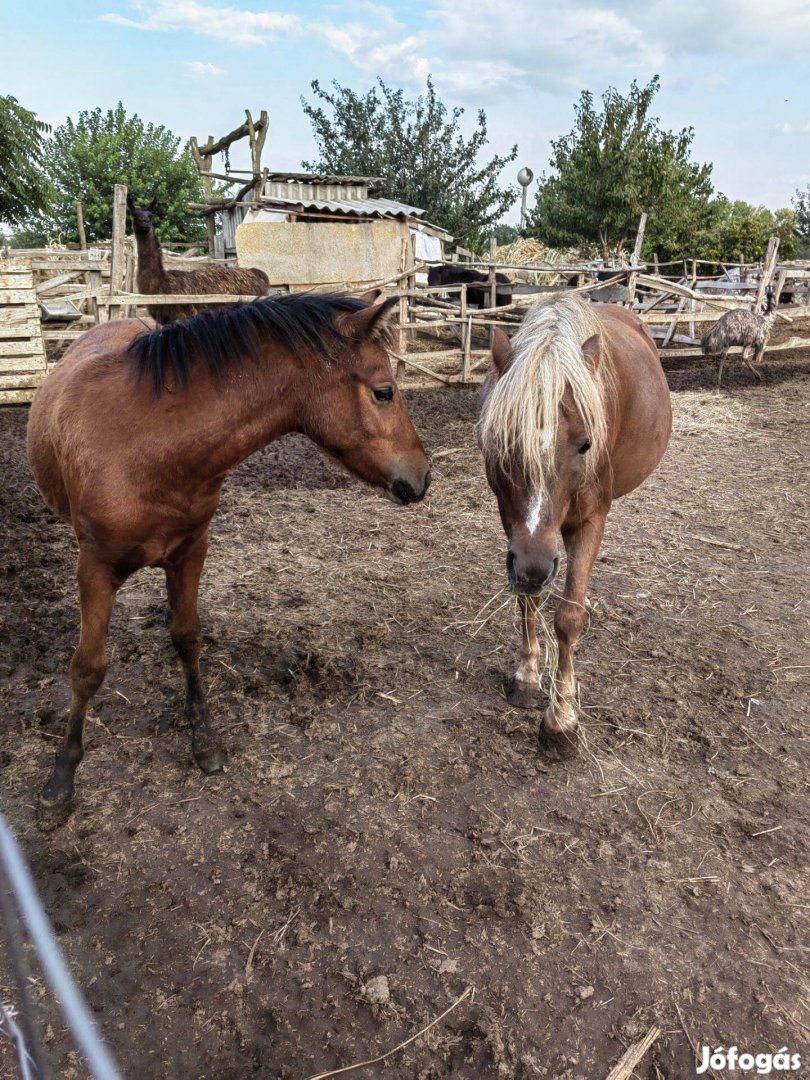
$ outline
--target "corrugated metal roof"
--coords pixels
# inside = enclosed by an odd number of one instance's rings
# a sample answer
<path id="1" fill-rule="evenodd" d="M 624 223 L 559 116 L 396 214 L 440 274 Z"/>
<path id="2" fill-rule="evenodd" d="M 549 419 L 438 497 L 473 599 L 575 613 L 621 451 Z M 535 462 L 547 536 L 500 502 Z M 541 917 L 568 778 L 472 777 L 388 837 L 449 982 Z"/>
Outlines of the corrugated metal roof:
<path id="1" fill-rule="evenodd" d="M 331 184 L 371 184 L 383 182 L 384 178 L 380 177 L 333 175 L 335 174 L 317 173 L 269 172 L 267 179 L 271 181 L 316 184 L 320 183 Z"/>
<path id="2" fill-rule="evenodd" d="M 257 200 L 259 206 L 279 206 L 290 210 L 364 217 L 397 218 L 423 218 L 427 215 L 425 210 L 407 205 L 390 199 L 372 198 L 361 200 L 352 200 L 344 199 L 326 200 L 308 199 L 304 200 L 288 199 L 276 197 Z"/>

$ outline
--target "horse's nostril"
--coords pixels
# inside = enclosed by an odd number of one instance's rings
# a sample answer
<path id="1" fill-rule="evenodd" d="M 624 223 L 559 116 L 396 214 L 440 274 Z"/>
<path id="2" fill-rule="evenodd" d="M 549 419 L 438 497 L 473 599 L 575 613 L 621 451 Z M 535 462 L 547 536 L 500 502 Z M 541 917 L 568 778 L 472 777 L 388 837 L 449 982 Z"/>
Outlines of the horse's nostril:
<path id="1" fill-rule="evenodd" d="M 412 487 L 405 481 L 401 479 L 397 479 L 391 486 L 391 491 L 395 498 L 403 504 L 407 504 L 415 500 L 416 497 Z"/>
<path id="2" fill-rule="evenodd" d="M 507 550 L 506 565 L 508 577 L 511 584 L 515 586 L 517 579 L 515 568 L 515 555 L 511 550 Z"/>

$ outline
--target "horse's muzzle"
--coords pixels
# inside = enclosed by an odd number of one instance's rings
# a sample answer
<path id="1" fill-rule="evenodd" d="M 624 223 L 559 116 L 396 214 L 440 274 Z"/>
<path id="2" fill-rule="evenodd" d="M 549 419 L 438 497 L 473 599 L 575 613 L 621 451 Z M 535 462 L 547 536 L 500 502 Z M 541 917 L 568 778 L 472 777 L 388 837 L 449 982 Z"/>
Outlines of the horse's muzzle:
<path id="1" fill-rule="evenodd" d="M 547 558 L 540 558 L 528 559 L 509 549 L 507 553 L 506 563 L 509 582 L 516 593 L 530 595 L 537 594 L 552 583 L 559 569 L 560 559 L 556 554 Z"/>
<path id="2" fill-rule="evenodd" d="M 420 501 L 424 498 L 432 478 L 429 470 L 424 473 L 416 488 L 410 480 L 403 478 L 399 478 L 394 481 L 388 490 L 389 497 L 399 505 L 406 505 Z"/>

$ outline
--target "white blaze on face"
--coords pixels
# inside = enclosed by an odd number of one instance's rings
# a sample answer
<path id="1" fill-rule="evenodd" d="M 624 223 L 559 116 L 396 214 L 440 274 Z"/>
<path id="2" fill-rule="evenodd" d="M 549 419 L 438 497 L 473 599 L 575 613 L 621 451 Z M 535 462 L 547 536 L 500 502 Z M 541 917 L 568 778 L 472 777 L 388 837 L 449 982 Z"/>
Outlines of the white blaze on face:
<path id="1" fill-rule="evenodd" d="M 530 500 L 526 524 L 527 529 L 530 535 L 534 534 L 540 522 L 541 511 L 544 499 L 542 491 L 536 491 Z"/>

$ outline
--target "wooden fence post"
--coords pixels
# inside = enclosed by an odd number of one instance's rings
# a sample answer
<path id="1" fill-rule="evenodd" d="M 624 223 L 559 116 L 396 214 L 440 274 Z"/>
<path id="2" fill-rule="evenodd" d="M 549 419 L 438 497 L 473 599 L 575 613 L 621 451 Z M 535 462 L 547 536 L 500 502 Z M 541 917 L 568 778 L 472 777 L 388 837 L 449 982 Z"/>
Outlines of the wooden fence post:
<path id="1" fill-rule="evenodd" d="M 787 273 L 787 269 L 783 268 L 779 273 L 775 289 L 774 300 L 774 307 L 778 306 L 783 289 L 786 281 Z"/>
<path id="2" fill-rule="evenodd" d="M 471 324 L 471 319 L 468 320 L 467 311 L 467 283 L 462 283 L 460 294 L 460 318 L 462 322 L 461 329 L 462 371 L 462 381 L 465 382 L 469 381 L 470 369 L 470 356 L 472 329 Z"/>
<path id="3" fill-rule="evenodd" d="M 648 214 L 644 211 L 641 215 L 638 228 L 634 247 L 631 259 L 631 265 L 637 265 L 640 261 L 641 250 L 643 243 Z"/>
<path id="4" fill-rule="evenodd" d="M 774 236 L 770 238 L 768 244 L 762 272 L 757 293 L 756 302 L 754 310 L 759 311 L 764 301 L 766 290 L 772 279 L 775 270 L 779 244 L 779 238 Z"/>
<path id="5" fill-rule="evenodd" d="M 496 258 L 497 244 L 496 237 L 492 235 L 489 242 L 489 271 L 490 293 L 490 300 L 489 307 L 494 309 L 497 305 L 497 291 Z M 491 347 L 494 342 L 494 326 L 489 329 L 489 341 Z"/>
<path id="6" fill-rule="evenodd" d="M 110 281 L 110 298 L 123 291 L 125 275 L 126 213 L 127 209 L 127 189 L 125 185 L 117 184 L 114 189 Z M 108 309 L 108 319 L 112 319 L 114 315 L 114 308 L 111 304 Z M 120 314 L 120 308 L 116 306 L 117 310 Z"/>
<path id="7" fill-rule="evenodd" d="M 409 312 L 408 297 L 401 293 L 399 300 L 398 313 L 399 328 L 398 333 L 398 351 L 401 356 L 407 351 L 408 335 L 406 327 Z M 410 237 L 404 237 L 401 242 L 400 267 L 400 276 L 408 269 L 408 255 L 410 248 Z M 400 360 L 397 365 L 397 379 L 405 374 L 405 363 Z M 407 292 L 407 280 L 400 277 L 400 290 L 404 284 Z"/>
<path id="8" fill-rule="evenodd" d="M 76 201 L 76 212 L 78 233 L 79 237 L 80 248 L 83 252 L 87 250 L 87 244 L 83 213 L 82 201 Z"/>

